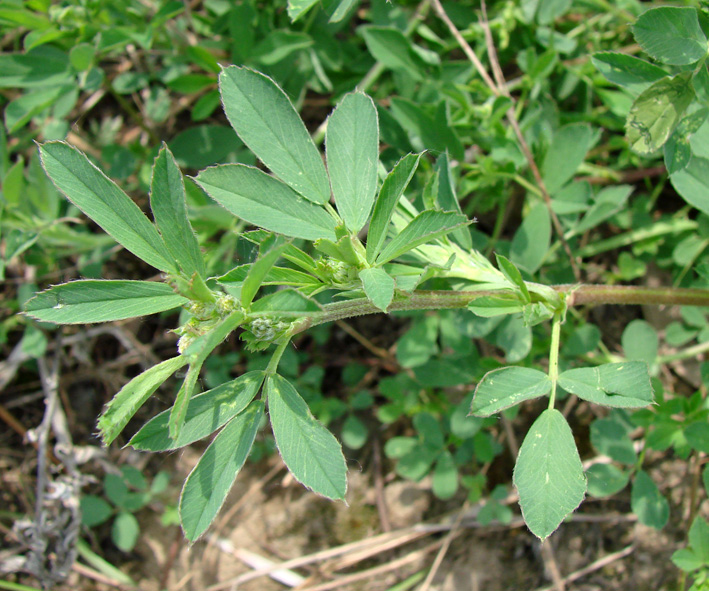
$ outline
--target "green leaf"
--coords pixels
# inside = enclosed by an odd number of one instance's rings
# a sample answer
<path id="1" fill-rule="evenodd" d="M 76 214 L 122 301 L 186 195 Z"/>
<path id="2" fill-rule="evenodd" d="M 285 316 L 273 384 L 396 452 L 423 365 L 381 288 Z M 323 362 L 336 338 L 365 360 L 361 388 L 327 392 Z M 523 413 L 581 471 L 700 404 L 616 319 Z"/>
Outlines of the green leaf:
<path id="1" fill-rule="evenodd" d="M 591 425 L 590 433 L 592 446 L 601 454 L 605 455 L 618 462 L 632 466 L 637 461 L 637 457 L 632 440 L 629 435 L 627 430 L 624 425 L 612 418 L 602 418 L 594 421 Z"/>
<path id="2" fill-rule="evenodd" d="M 60 324 L 81 324 L 99 322 L 107 322 L 151 314 L 173 309 L 188 302 L 186 298 L 176 294 L 171 287 L 163 283 L 126 280 L 79 280 L 52 287 L 36 295 L 25 303 L 25 313 L 38 320 Z"/>
<path id="3" fill-rule="evenodd" d="M 582 465 L 571 430 L 562 414 L 557 409 L 547 409 L 536 420 L 527 434 L 520 449 L 514 471 L 513 480 L 519 494 L 519 501 L 524 520 L 531 531 L 542 540 L 546 539 L 560 524 L 583 500 L 586 489 L 586 481 Z"/>
<path id="4" fill-rule="evenodd" d="M 709 523 L 701 516 L 697 516 L 694 520 L 689 532 L 688 537 L 689 544 L 692 549 L 701 560 L 705 564 L 709 563 Z"/>
<path id="5" fill-rule="evenodd" d="M 267 295 L 263 296 L 251 305 L 251 312 L 318 312 L 322 311 L 322 307 L 318 302 L 295 290 L 286 288 Z"/>
<path id="6" fill-rule="evenodd" d="M 580 221 L 573 228 L 573 232 L 577 235 L 599 225 L 603 221 L 622 209 L 631 193 L 634 188 L 630 185 L 617 185 L 615 186 L 607 187 L 600 191 L 596 196 L 593 204 Z"/>
<path id="7" fill-rule="evenodd" d="M 116 517 L 113 522 L 111 530 L 111 539 L 118 548 L 124 552 L 128 552 L 132 551 L 136 544 L 140 533 L 140 527 L 136 518 L 130 513 L 121 511 Z"/>
<path id="8" fill-rule="evenodd" d="M 398 340 L 396 350 L 396 356 L 397 360 L 402 367 L 409 368 L 418 366 L 427 362 L 434 354 L 438 352 L 438 336 L 439 318 L 435 316 L 426 316 L 415 320 L 412 324 L 411 328 Z"/>
<path id="9" fill-rule="evenodd" d="M 81 518 L 81 524 L 87 527 L 93 527 L 105 522 L 112 516 L 113 510 L 110 504 L 102 498 L 92 495 L 85 495 L 80 498 Z"/>
<path id="10" fill-rule="evenodd" d="M 450 212 L 432 211 L 424 211 L 418 215 L 386 245 L 375 261 L 380 265 L 392 260 L 421 245 L 444 236 L 457 228 L 465 226 L 471 223 L 465 215 Z"/>
<path id="11" fill-rule="evenodd" d="M 344 499 L 347 486 L 347 467 L 339 444 L 333 435 L 319 422 L 314 418 L 307 405 L 292 385 L 279 374 L 267 377 L 265 388 L 268 400 L 270 418 L 277 447 L 286 465 L 297 480 L 315 492 L 332 499 Z"/>
<path id="12" fill-rule="evenodd" d="M 43 167 L 57 188 L 75 205 L 124 247 L 149 264 L 156 268 L 169 273 L 177 271 L 175 263 L 166 246 L 156 229 L 133 201 L 83 154 L 73 147 L 63 142 L 56 141 L 45 143 L 39 146 L 40 156 Z"/>
<path id="13" fill-rule="evenodd" d="M 55 85 L 70 84 L 73 78 L 70 67 L 69 56 L 65 53 L 51 46 L 45 45 L 22 54 L 18 53 L 5 53 L 0 56 L 0 88 L 16 88 L 47 87 Z"/>
<path id="14" fill-rule="evenodd" d="M 554 134 L 551 145 L 546 155 L 540 171 L 548 192 L 552 195 L 569 181 L 583 162 L 588 151 L 595 141 L 595 134 L 587 123 L 572 123 L 559 128 Z"/>
<path id="15" fill-rule="evenodd" d="M 135 434 L 128 444 L 137 450 L 152 451 L 165 451 L 183 447 L 208 436 L 245 409 L 255 396 L 260 388 L 264 378 L 263 371 L 252 371 L 190 399 L 187 406 L 184 423 L 178 438 L 174 440 L 169 437 L 169 422 L 170 410 L 163 411 L 148 422 Z"/>
<path id="16" fill-rule="evenodd" d="M 107 405 L 98 421 L 98 428 L 104 445 L 109 445 L 118 435 L 139 408 L 167 378 L 180 368 L 187 364 L 188 360 L 185 356 L 179 356 L 167 360 L 145 371 L 126 384 Z"/>
<path id="17" fill-rule="evenodd" d="M 321 157 L 304 124 L 287 96 L 271 78 L 244 67 L 230 66 L 222 71 L 219 77 L 222 99 L 227 117 L 240 138 L 265 165 L 293 189 L 307 199 L 318 204 L 325 204 L 330 199 L 330 188 L 327 174 Z"/>
<path id="18" fill-rule="evenodd" d="M 694 449 L 703 453 L 709 453 L 709 424 L 703 421 L 699 421 L 689 425 L 683 430 L 688 443 Z"/>
<path id="19" fill-rule="evenodd" d="M 366 425 L 356 416 L 350 413 L 345 420 L 342 427 L 342 440 L 345 445 L 352 449 L 361 449 L 367 441 L 368 437 L 368 431 Z"/>
<path id="20" fill-rule="evenodd" d="M 385 313 L 394 296 L 395 282 L 393 278 L 381 268 L 368 268 L 359 272 L 359 276 L 362 282 L 365 293 L 375 306 Z"/>
<path id="21" fill-rule="evenodd" d="M 452 498 L 458 490 L 458 470 L 452 454 L 447 449 L 439 456 L 434 469 L 432 479 L 432 488 L 434 493 L 437 498 L 444 500 Z"/>
<path id="22" fill-rule="evenodd" d="M 278 267 L 274 266 L 269 270 L 261 285 L 279 285 L 299 287 L 304 286 L 321 285 L 319 280 L 311 275 L 297 270 L 284 267 Z M 235 287 L 243 283 L 251 267 L 251 264 L 246 264 L 235 268 L 218 278 L 218 282 L 223 285 L 231 287 Z M 283 254 L 284 258 L 290 248 Z"/>
<path id="23" fill-rule="evenodd" d="M 330 116 L 327 123 L 326 142 L 327 165 L 333 193 L 339 214 L 352 234 L 357 234 L 365 224 L 370 214 L 376 192 L 379 136 L 377 111 L 370 97 L 360 93 L 347 94 Z"/>
<path id="24" fill-rule="evenodd" d="M 435 112 L 432 113 L 413 101 L 402 97 L 392 97 L 390 101 L 391 111 L 398 122 L 404 127 L 414 143 L 419 144 L 429 150 L 434 150 L 444 152 L 448 151 L 456 160 L 463 160 L 465 149 L 455 132 L 448 116 L 448 109 L 445 101 L 441 101 L 437 104 Z"/>
<path id="25" fill-rule="evenodd" d="M 177 441 L 184 423 L 188 404 L 191 398 L 204 361 L 222 341 L 244 321 L 244 313 L 238 309 L 222 319 L 207 333 L 194 340 L 184 351 L 183 355 L 189 362 L 189 369 L 181 387 L 176 396 L 175 402 L 170 412 L 170 417 L 168 422 L 170 438 Z"/>
<path id="26" fill-rule="evenodd" d="M 563 15 L 568 10 L 571 5 L 571 0 L 538 0 L 538 6 L 536 14 L 536 19 L 539 24 L 550 24 L 557 18 Z"/>
<path id="27" fill-rule="evenodd" d="M 675 130 L 663 147 L 663 154 L 665 166 L 670 175 L 685 169 L 688 165 L 692 156 L 690 144 L 688 138 L 677 134 L 677 130 Z"/>
<path id="28" fill-rule="evenodd" d="M 470 415 L 481 416 L 488 416 L 524 401 L 543 396 L 549 393 L 551 389 L 551 381 L 546 373 L 535 369 L 519 367 L 506 367 L 487 372 L 476 388 L 470 410 Z"/>
<path id="29" fill-rule="evenodd" d="M 199 173 L 195 180 L 212 198 L 233 214 L 253 225 L 284 235 L 309 240 L 325 239 L 336 240 L 334 229 L 336 224 L 336 220 L 321 207 L 303 199 L 288 186 L 256 168 L 238 164 L 230 164 L 209 168 Z"/>
<path id="30" fill-rule="evenodd" d="M 526 323 L 524 318 L 520 317 L 508 317 L 502 321 L 496 331 L 495 338 L 495 344 L 504 350 L 508 362 L 518 362 L 522 360 L 527 356 L 531 349 L 532 341 L 532 333 L 531 326 Z M 534 309 L 529 317 L 535 316 Z"/>
<path id="31" fill-rule="evenodd" d="M 522 223 L 516 231 L 511 244 L 510 253 L 511 261 L 530 273 L 534 273 L 540 268 L 549 249 L 551 238 L 551 220 L 548 208 L 543 202 L 536 202 L 529 210 Z"/>
<path id="32" fill-rule="evenodd" d="M 387 458 L 394 459 L 399 459 L 414 451 L 418 444 L 417 440 L 413 437 L 396 436 L 386 441 L 384 448 L 384 452 Z"/>
<path id="33" fill-rule="evenodd" d="M 417 482 L 421 480 L 431 472 L 431 467 L 439 454 L 439 450 L 433 450 L 418 443 L 414 449 L 400 458 L 396 465 L 395 470 L 397 474 L 406 479 Z"/>
<path id="34" fill-rule="evenodd" d="M 468 305 L 468 309 L 472 311 L 475 315 L 487 318 L 514 314 L 522 311 L 524 306 L 518 298 L 512 299 L 490 296 L 482 296 L 474 300 Z"/>
<path id="35" fill-rule="evenodd" d="M 288 15 L 291 21 L 294 22 L 303 15 L 315 5 L 318 3 L 318 0 L 288 0 Z"/>
<path id="36" fill-rule="evenodd" d="M 340 0 L 340 1 L 336 9 L 333 13 L 328 22 L 333 23 L 339 22 L 346 17 L 352 7 L 357 4 L 360 0 Z"/>
<path id="37" fill-rule="evenodd" d="M 496 253 L 496 259 L 500 270 L 508 281 L 519 291 L 524 301 L 528 303 L 532 301 L 526 284 L 520 272 L 514 264 L 501 254 Z"/>
<path id="38" fill-rule="evenodd" d="M 670 65 L 689 65 L 701 59 L 707 55 L 707 39 L 702 30 L 699 23 L 697 10 L 692 7 L 673 7 L 665 6 L 648 10 L 640 16 L 632 28 L 636 40 L 649 55 L 658 61 Z"/>
<path id="39" fill-rule="evenodd" d="M 690 572 L 702 568 L 706 563 L 706 561 L 701 560 L 691 548 L 684 548 L 674 552 L 671 558 L 672 562 L 679 568 L 684 571 Z M 697 588 L 689 588 L 693 591 L 699 591 Z M 696 518 L 701 520 L 701 517 Z"/>
<path id="40" fill-rule="evenodd" d="M 240 295 L 241 305 L 245 308 L 249 307 L 267 275 L 276 262 L 290 243 L 285 241 L 278 236 L 269 249 L 258 258 L 250 267 L 247 275 L 243 282 Z"/>
<path id="41" fill-rule="evenodd" d="M 439 180 L 438 185 L 437 202 L 441 209 L 445 211 L 454 211 L 463 214 L 456 192 L 451 163 L 448 153 L 442 153 L 436 160 L 435 167 Z M 466 251 L 472 250 L 472 239 L 469 231 L 466 227 L 458 229 L 450 237 L 456 242 Z"/>
<path id="42" fill-rule="evenodd" d="M 407 73 L 415 80 L 424 80 L 425 65 L 423 61 L 415 52 L 410 40 L 400 31 L 393 27 L 388 27 L 369 25 L 360 27 L 358 31 L 362 34 L 370 54 L 385 67 L 393 70 Z"/>
<path id="43" fill-rule="evenodd" d="M 166 144 L 163 144 L 153 164 L 150 195 L 150 203 L 153 217 L 168 250 L 184 272 L 191 277 L 194 273 L 205 276 L 204 261 L 187 214 L 186 196 L 182 174 L 172 154 Z"/>
<path id="44" fill-rule="evenodd" d="M 284 60 L 290 56 L 310 47 L 314 44 L 313 38 L 305 33 L 285 30 L 274 30 L 267 35 L 253 50 L 251 58 L 261 64 L 268 66 L 272 66 Z"/>
<path id="45" fill-rule="evenodd" d="M 245 152 L 243 144 L 233 129 L 223 125 L 206 124 L 191 127 L 179 133 L 169 142 L 169 146 L 178 164 L 184 168 L 201 169 L 207 166 L 222 162 L 226 159 L 232 160 L 238 152 Z"/>
<path id="46" fill-rule="evenodd" d="M 656 331 L 647 321 L 637 319 L 629 323 L 624 330 L 621 339 L 621 343 L 626 357 L 630 360 L 643 362 L 651 367 L 655 364 L 657 358 L 659 346 L 659 339 Z"/>
<path id="47" fill-rule="evenodd" d="M 60 100 L 64 96 L 73 90 L 73 86 L 61 86 L 52 88 L 44 88 L 26 93 L 11 101 L 5 105 L 4 112 L 5 124 L 9 133 L 13 134 L 29 122 L 32 118 Z"/>
<path id="48" fill-rule="evenodd" d="M 655 529 L 660 529 L 664 527 L 669 518 L 669 504 L 667 500 L 660 492 L 657 486 L 648 474 L 641 469 L 636 475 L 632 486 L 631 497 L 631 507 L 633 512 L 637 515 L 640 522 Z"/>
<path id="49" fill-rule="evenodd" d="M 367 235 L 366 254 L 367 260 L 370 264 L 374 262 L 382 247 L 386 238 L 388 229 L 397 203 L 413 177 L 421 157 L 420 154 L 408 154 L 400 159 L 384 180 L 375 204 Z"/>
<path id="50" fill-rule="evenodd" d="M 622 53 L 608 52 L 600 52 L 592 55 L 592 62 L 608 81 L 627 89 L 631 93 L 636 96 L 660 79 L 668 75 L 662 68 L 636 57 Z"/>
<path id="51" fill-rule="evenodd" d="M 649 155 L 656 151 L 666 142 L 684 114 L 686 109 L 692 101 L 695 95 L 691 82 L 691 73 L 682 73 L 670 78 L 666 77 L 659 80 L 640 94 L 633 103 L 626 124 L 626 136 L 631 148 L 636 152 L 642 155 Z"/>
<path id="52" fill-rule="evenodd" d="M 693 155 L 687 167 L 680 171 L 676 172 L 670 176 L 671 183 L 679 194 L 683 197 L 686 202 L 703 212 L 709 215 L 709 159 L 704 158 Z"/>
<path id="53" fill-rule="evenodd" d="M 647 406 L 653 402 L 653 392 L 649 377 L 647 363 L 640 361 L 630 361 L 622 363 L 606 364 L 590 368 L 578 368 L 565 371 L 559 377 L 559 385 L 567 391 L 574 394 L 587 401 L 602 405 L 620 408 L 633 408 Z"/>
<path id="54" fill-rule="evenodd" d="M 588 481 L 588 494 L 592 496 L 601 498 L 611 496 L 619 492 L 625 488 L 629 481 L 629 473 L 623 471 L 612 464 L 597 463 L 592 465 L 586 470 L 586 474 Z"/>
<path id="55" fill-rule="evenodd" d="M 255 400 L 246 410 L 231 420 L 214 439 L 186 480 L 180 498 L 179 507 L 181 524 L 186 538 L 192 542 L 205 532 L 218 513 L 237 475 L 247 458 L 253 444 L 264 410 L 264 402 Z"/>

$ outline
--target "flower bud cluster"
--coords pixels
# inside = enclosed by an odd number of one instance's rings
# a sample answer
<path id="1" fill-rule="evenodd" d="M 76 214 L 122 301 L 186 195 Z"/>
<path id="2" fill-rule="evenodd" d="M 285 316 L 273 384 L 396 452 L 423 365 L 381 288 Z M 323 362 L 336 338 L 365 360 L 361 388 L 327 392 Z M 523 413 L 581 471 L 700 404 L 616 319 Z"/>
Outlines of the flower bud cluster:
<path id="1" fill-rule="evenodd" d="M 286 335 L 291 328 L 293 323 L 276 319 L 277 318 L 259 317 L 254 319 L 249 323 L 244 325 L 245 331 L 240 337 L 247 343 L 248 349 L 252 351 L 258 351 L 266 349 L 271 343 Z"/>
<path id="2" fill-rule="evenodd" d="M 215 295 L 214 302 L 192 301 L 184 307 L 192 316 L 185 324 L 173 331 L 181 337 L 178 342 L 178 350 L 181 355 L 196 338 L 208 333 L 226 316 L 240 307 L 240 301 L 232 295 L 220 293 Z"/>
<path id="3" fill-rule="evenodd" d="M 317 260 L 317 265 L 318 269 L 323 276 L 325 280 L 336 286 L 348 286 L 357 281 L 357 270 L 353 266 L 330 257 L 325 257 Z"/>

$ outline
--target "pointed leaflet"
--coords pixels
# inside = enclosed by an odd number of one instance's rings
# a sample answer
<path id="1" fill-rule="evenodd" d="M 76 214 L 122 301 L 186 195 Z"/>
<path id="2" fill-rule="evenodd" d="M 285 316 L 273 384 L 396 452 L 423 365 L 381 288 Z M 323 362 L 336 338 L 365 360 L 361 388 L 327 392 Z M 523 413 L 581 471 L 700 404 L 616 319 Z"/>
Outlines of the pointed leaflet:
<path id="1" fill-rule="evenodd" d="M 255 396 L 260 388 L 264 378 L 264 371 L 252 371 L 190 399 L 185 414 L 185 422 L 176 441 L 169 438 L 169 426 L 168 426 L 170 410 L 163 411 L 145 424 L 127 444 L 136 449 L 148 451 L 165 451 L 183 447 L 208 436 L 245 409 Z"/>
<path id="2" fill-rule="evenodd" d="M 316 277 L 297 270 L 284 267 L 277 267 L 273 266 L 267 273 L 261 285 L 272 285 L 302 287 L 317 287 L 323 285 Z M 240 288 L 252 265 L 246 264 L 237 267 L 217 279 L 220 284 L 230 289 Z M 281 256 L 285 256 L 285 251 Z"/>
<path id="3" fill-rule="evenodd" d="M 520 449 L 514 471 L 513 480 L 519 494 L 519 502 L 525 522 L 531 531 L 543 541 L 553 532 L 568 515 L 577 508 L 584 498 L 586 490 L 586 480 L 581 462 L 571 430 L 562 414 L 557 409 L 547 409 L 536 420 L 527 434 Z"/>
<path id="4" fill-rule="evenodd" d="M 49 288 L 30 299 L 25 305 L 25 313 L 38 320 L 60 324 L 80 324 L 98 322 L 107 322 L 151 314 L 176 308 L 186 303 L 187 299 L 174 293 L 173 289 L 164 283 L 124 280 L 79 280 Z"/>
<path id="5" fill-rule="evenodd" d="M 222 71 L 219 77 L 220 89 L 225 112 L 232 126 L 241 139 L 266 166 L 288 185 L 307 199 L 318 204 L 325 204 L 330 199 L 330 188 L 327 174 L 320 154 L 297 112 L 284 92 L 269 77 L 244 67 L 230 66 Z"/>
<path id="6" fill-rule="evenodd" d="M 185 481 L 180 498 L 179 508 L 182 527 L 188 540 L 194 541 L 209 527 L 219 511 L 237 475 L 248 456 L 264 412 L 264 404 L 260 401 L 254 401 L 248 409 L 230 421 L 215 438 Z"/>
<path id="7" fill-rule="evenodd" d="M 625 54 L 612 52 L 599 52 L 592 55 L 592 62 L 605 78 L 611 82 L 625 88 L 633 95 L 637 95 L 647 88 L 654 82 L 668 75 L 662 68 L 636 57 Z"/>
<path id="8" fill-rule="evenodd" d="M 188 359 L 184 356 L 179 356 L 163 362 L 151 368 L 134 378 L 119 391 L 113 399 L 109 402 L 98 421 L 98 426 L 104 446 L 110 444 L 118 435 L 139 408 L 168 377 L 187 363 Z"/>
<path id="9" fill-rule="evenodd" d="M 288 15 L 290 18 L 291 22 L 294 22 L 309 10 L 319 1 L 317 0 L 288 0 Z"/>
<path id="10" fill-rule="evenodd" d="M 380 265 L 396 258 L 420 245 L 441 237 L 458 228 L 467 225 L 471 221 L 464 215 L 450 212 L 434 211 L 424 211 L 418 215 L 397 235 L 387 244 L 375 261 Z"/>
<path id="11" fill-rule="evenodd" d="M 237 310 L 225 317 L 208 333 L 198 338 L 189 345 L 183 355 L 190 363 L 187 375 L 177 395 L 170 413 L 169 423 L 169 437 L 177 441 L 185 419 L 188 403 L 192 396 L 202 365 L 211 352 L 233 331 L 240 325 L 244 318 L 243 312 Z"/>
<path id="12" fill-rule="evenodd" d="M 455 185 L 450 159 L 447 152 L 445 152 L 437 158 L 435 165 L 439 180 L 438 187 L 437 201 L 441 209 L 445 211 L 454 211 L 458 213 L 463 213 L 458 199 L 456 194 Z M 472 239 L 470 233 L 467 228 L 463 227 L 453 232 L 451 239 L 458 243 L 466 252 L 472 249 Z"/>
<path id="13" fill-rule="evenodd" d="M 163 144 L 153 164 L 150 195 L 150 204 L 155 222 L 170 253 L 185 273 L 191 277 L 194 273 L 205 276 L 204 262 L 193 230 L 188 218 L 187 211 L 185 189 L 182 174 L 170 150 Z"/>
<path id="14" fill-rule="evenodd" d="M 229 211 L 240 218 L 254 225 L 283 235 L 310 240 L 324 238 L 332 240 L 336 239 L 334 230 L 336 223 L 333 217 L 321 207 L 304 200 L 288 186 L 256 168 L 238 164 L 230 164 L 208 168 L 200 173 L 195 180 L 212 198 Z"/>
<path id="15" fill-rule="evenodd" d="M 354 234 L 358 233 L 365 224 L 369 216 L 375 196 L 377 181 L 378 148 L 379 138 L 377 112 L 372 99 L 362 93 L 347 94 L 328 119 L 326 137 L 327 166 L 333 193 L 339 214 L 343 219 L 348 230 Z"/>
<path id="16" fill-rule="evenodd" d="M 270 248 L 266 247 L 265 243 L 260 247 L 267 252 L 259 254 L 259 258 L 251 265 L 242 285 L 240 295 L 241 304 L 244 308 L 248 308 L 251 304 L 262 283 L 273 266 L 288 246 L 290 242 L 285 242 L 282 237 L 278 236 L 274 240 L 270 242 Z"/>
<path id="17" fill-rule="evenodd" d="M 511 284 L 519 290 L 525 303 L 531 303 L 531 298 L 527 286 L 520 272 L 514 264 L 501 254 L 496 253 L 496 259 L 500 270 Z"/>
<path id="18" fill-rule="evenodd" d="M 129 251 L 159 270 L 170 273 L 177 271 L 174 260 L 154 226 L 130 198 L 83 154 L 73 147 L 63 142 L 55 141 L 45 143 L 39 146 L 40 156 L 43 167 L 57 188 L 75 205 Z"/>
<path id="19" fill-rule="evenodd" d="M 411 180 L 421 158 L 420 154 L 409 154 L 400 159 L 384 180 L 375 204 L 367 235 L 366 254 L 367 260 L 370 264 L 374 262 L 382 247 L 386 238 L 388 228 L 397 203 Z"/>
<path id="20" fill-rule="evenodd" d="M 515 405 L 520 402 L 548 394 L 551 389 L 551 381 L 546 373 L 534 369 L 519 367 L 504 367 L 487 373 L 476 387 L 470 411 L 470 415 L 481 416 L 488 416 Z"/>
<path id="21" fill-rule="evenodd" d="M 647 406 L 653 402 L 653 392 L 646 362 L 640 361 L 632 361 L 623 363 L 607 364 L 591 368 L 578 368 L 565 371 L 559 377 L 558 383 L 565 390 L 578 396 L 587 401 L 607 406 L 622 408 L 631 408 Z"/>
<path id="22" fill-rule="evenodd" d="M 375 306 L 385 313 L 393 298 L 395 286 L 395 281 L 387 272 L 380 268 L 370 268 L 362 270 L 359 274 L 365 293 Z"/>
<path id="23" fill-rule="evenodd" d="M 280 375 L 273 375 L 266 379 L 265 390 L 268 398 L 269 412 L 274 435 L 278 449 L 286 465 L 297 480 L 315 492 L 332 499 L 344 499 L 347 485 L 346 474 L 347 470 L 345 460 L 339 444 L 333 435 L 319 422 L 314 418 L 305 402 L 291 384 Z"/>

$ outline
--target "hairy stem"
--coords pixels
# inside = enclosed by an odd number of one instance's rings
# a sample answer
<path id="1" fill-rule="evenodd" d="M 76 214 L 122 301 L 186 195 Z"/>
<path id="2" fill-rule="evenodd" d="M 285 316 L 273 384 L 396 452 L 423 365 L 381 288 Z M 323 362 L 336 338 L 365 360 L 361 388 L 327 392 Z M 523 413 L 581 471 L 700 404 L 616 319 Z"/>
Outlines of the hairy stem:
<path id="1" fill-rule="evenodd" d="M 558 293 L 566 295 L 567 306 L 596 305 L 612 304 L 617 305 L 684 305 L 709 306 L 709 289 L 661 287 L 586 285 L 557 285 L 552 288 Z M 388 312 L 414 310 L 459 309 L 465 308 L 475 300 L 485 296 L 507 297 L 513 294 L 510 290 L 487 290 L 473 291 L 416 291 L 410 294 L 397 296 L 388 308 Z M 358 316 L 381 313 L 380 309 L 374 306 L 366 297 L 324 305 L 321 311 L 309 313 L 297 312 L 292 315 L 303 319 L 291 334 L 296 334 L 316 325 Z"/>

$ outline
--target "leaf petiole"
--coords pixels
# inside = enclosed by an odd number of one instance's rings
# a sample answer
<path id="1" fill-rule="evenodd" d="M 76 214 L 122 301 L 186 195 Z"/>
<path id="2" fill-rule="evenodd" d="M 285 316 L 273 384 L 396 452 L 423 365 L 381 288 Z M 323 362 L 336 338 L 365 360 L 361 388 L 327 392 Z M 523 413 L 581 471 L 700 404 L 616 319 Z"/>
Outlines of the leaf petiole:
<path id="1" fill-rule="evenodd" d="M 277 347 L 265 371 L 266 377 L 273 375 L 275 375 L 281 358 L 286 348 L 290 341 L 290 337 L 285 337 L 281 342 L 277 344 Z"/>
<path id="2" fill-rule="evenodd" d="M 548 407 L 550 410 L 554 408 L 557 384 L 559 373 L 559 356 L 560 336 L 561 314 L 555 313 L 552 323 L 552 330 L 549 361 L 549 370 L 548 374 L 551 381 L 551 387 L 550 398 Z"/>

